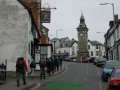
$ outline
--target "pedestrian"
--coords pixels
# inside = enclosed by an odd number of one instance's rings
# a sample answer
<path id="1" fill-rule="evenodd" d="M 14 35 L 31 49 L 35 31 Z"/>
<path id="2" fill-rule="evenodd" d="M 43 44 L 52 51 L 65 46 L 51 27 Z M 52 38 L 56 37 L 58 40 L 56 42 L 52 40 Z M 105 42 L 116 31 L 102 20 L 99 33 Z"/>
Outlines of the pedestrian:
<path id="1" fill-rule="evenodd" d="M 51 74 L 51 70 L 52 72 L 51 67 L 51 61 L 48 57 L 46 60 L 47 70 L 47 72 L 50 76 Z"/>
<path id="2" fill-rule="evenodd" d="M 61 70 L 62 68 L 63 57 L 61 56 L 59 56 L 59 60 L 60 68 Z"/>
<path id="3" fill-rule="evenodd" d="M 46 62 L 44 58 L 42 58 L 42 60 L 41 58 L 39 62 L 40 70 L 40 76 L 41 80 L 43 77 L 45 80 L 45 72 Z"/>
<path id="4" fill-rule="evenodd" d="M 31 76 L 32 80 L 34 77 L 34 72 L 36 67 L 36 63 L 34 59 L 33 58 L 32 56 L 32 60 L 30 64 Z"/>
<path id="5" fill-rule="evenodd" d="M 59 71 L 59 60 L 57 55 L 55 58 L 55 62 L 57 71 Z"/>
<path id="6" fill-rule="evenodd" d="M 55 66 L 54 57 L 50 57 L 51 63 L 51 70 L 52 74 L 54 74 L 55 68 Z"/>
<path id="7" fill-rule="evenodd" d="M 16 67 L 16 75 L 17 83 L 17 87 L 21 86 L 20 85 L 20 81 L 21 75 L 23 80 L 23 85 L 26 85 L 26 72 L 28 68 L 27 67 L 26 61 L 23 57 L 19 57 L 17 58 Z"/>

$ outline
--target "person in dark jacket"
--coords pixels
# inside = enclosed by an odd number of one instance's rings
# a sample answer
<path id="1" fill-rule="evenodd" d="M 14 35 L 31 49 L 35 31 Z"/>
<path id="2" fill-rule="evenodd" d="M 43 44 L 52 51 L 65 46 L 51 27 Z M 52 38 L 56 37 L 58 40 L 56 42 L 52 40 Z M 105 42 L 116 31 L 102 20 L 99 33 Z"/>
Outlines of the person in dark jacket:
<path id="1" fill-rule="evenodd" d="M 59 71 L 59 60 L 57 55 L 54 60 L 55 60 L 55 64 L 56 66 L 55 70 Z"/>
<path id="2" fill-rule="evenodd" d="M 22 76 L 23 81 L 23 85 L 26 85 L 26 71 L 28 70 L 27 66 L 26 61 L 23 57 L 19 57 L 18 59 L 17 57 L 16 68 L 16 73 L 17 83 L 17 87 L 21 86 L 20 85 L 20 77 Z"/>
<path id="3" fill-rule="evenodd" d="M 31 71 L 30 72 L 32 80 L 34 77 L 34 72 L 36 67 L 36 63 L 34 59 L 33 58 L 32 56 L 32 62 L 31 60 L 30 67 Z"/>
<path id="4" fill-rule="evenodd" d="M 54 57 L 49 58 L 51 59 L 51 70 L 52 74 L 54 74 L 55 68 L 55 66 Z"/>
<path id="5" fill-rule="evenodd" d="M 52 64 L 51 66 L 51 61 L 48 57 L 46 60 L 47 68 L 47 72 L 50 76 L 51 75 L 51 71 L 53 70 L 51 70 Z"/>
<path id="6" fill-rule="evenodd" d="M 43 77 L 45 80 L 45 73 L 46 61 L 43 57 L 42 60 L 41 58 L 39 62 L 40 70 L 40 76 L 41 80 Z"/>
<path id="7" fill-rule="evenodd" d="M 59 56 L 59 64 L 61 70 L 62 68 L 63 57 L 61 56 Z"/>

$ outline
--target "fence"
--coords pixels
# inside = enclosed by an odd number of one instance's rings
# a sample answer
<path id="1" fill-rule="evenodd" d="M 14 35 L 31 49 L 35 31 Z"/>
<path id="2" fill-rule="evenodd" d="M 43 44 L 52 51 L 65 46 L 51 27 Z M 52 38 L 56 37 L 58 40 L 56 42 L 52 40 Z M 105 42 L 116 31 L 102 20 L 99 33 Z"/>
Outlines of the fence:
<path id="1" fill-rule="evenodd" d="M 5 60 L 5 65 L 4 63 L 0 64 L 0 84 L 2 84 L 6 83 L 6 77 L 7 65 L 7 60 Z"/>

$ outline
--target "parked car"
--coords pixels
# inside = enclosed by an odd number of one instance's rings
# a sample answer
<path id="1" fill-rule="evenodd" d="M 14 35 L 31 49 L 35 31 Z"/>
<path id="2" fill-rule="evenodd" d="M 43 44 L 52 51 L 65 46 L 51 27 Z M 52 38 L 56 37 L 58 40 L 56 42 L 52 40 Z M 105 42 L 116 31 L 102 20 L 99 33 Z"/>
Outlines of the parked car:
<path id="1" fill-rule="evenodd" d="M 103 81 L 107 81 L 109 77 L 110 76 L 112 71 L 115 66 L 119 66 L 120 64 L 120 62 L 115 60 L 108 60 L 110 61 L 106 61 L 104 67 L 103 65 L 102 74 L 102 79 Z"/>
<path id="2" fill-rule="evenodd" d="M 70 62 L 72 61 L 72 59 L 68 57 L 67 58 L 66 56 L 65 61 Z"/>
<path id="3" fill-rule="evenodd" d="M 95 57 L 93 64 L 96 65 L 97 61 L 98 63 L 99 58 L 100 57 Z"/>
<path id="4" fill-rule="evenodd" d="M 93 63 L 95 58 L 96 57 L 89 57 L 85 59 L 84 63 Z"/>
<path id="5" fill-rule="evenodd" d="M 101 67 L 104 65 L 107 60 L 105 59 L 107 58 L 102 58 L 100 59 L 96 62 L 96 66 Z"/>
<path id="6" fill-rule="evenodd" d="M 106 90 L 120 90 L 120 66 L 116 66 L 118 67 L 115 67 L 112 71 L 110 78 L 108 80 L 108 89 Z"/>

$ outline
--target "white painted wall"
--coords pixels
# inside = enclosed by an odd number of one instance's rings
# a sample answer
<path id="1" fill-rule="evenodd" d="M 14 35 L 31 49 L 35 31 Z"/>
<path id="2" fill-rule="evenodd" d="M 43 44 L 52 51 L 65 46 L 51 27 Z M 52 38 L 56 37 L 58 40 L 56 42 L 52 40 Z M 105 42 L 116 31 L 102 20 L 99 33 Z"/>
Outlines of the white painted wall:
<path id="1" fill-rule="evenodd" d="M 72 50 L 73 52 L 74 50 L 75 55 L 74 56 L 77 56 L 78 44 L 75 42 L 72 46 L 71 48 L 70 46 L 70 56 L 73 56 L 72 54 Z M 72 48 L 73 46 L 74 48 L 74 49 L 73 51 Z"/>
<path id="2" fill-rule="evenodd" d="M 7 5 L 6 4 L 2 3 L 0 5 L 0 64 L 6 60 L 7 58 L 8 63 L 7 70 L 10 71 L 15 71 L 15 67 L 16 59 L 18 56 L 22 56 L 26 58 L 27 60 L 31 58 L 30 57 L 28 53 L 28 42 L 32 40 L 32 35 L 28 35 L 31 28 L 29 27 L 31 27 L 31 23 L 29 15 L 26 9 L 19 8 L 15 8 L 18 6 L 11 6 L 7 1 Z M 19 4 L 16 0 L 12 0 L 13 4 L 12 2 L 13 5 L 15 1 L 15 4 L 19 5 Z M 28 37 L 31 37 L 31 38 L 28 39 Z M 8 8 L 7 6 L 8 4 L 9 6 Z"/>

